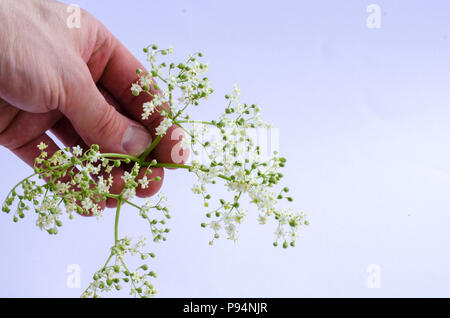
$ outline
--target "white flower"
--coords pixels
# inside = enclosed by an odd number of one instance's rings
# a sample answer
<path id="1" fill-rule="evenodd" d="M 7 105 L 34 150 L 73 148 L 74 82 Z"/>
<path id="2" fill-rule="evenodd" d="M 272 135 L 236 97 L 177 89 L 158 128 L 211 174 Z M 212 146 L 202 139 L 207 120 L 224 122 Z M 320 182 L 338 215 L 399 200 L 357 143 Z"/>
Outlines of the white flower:
<path id="1" fill-rule="evenodd" d="M 210 227 L 216 232 L 220 230 L 221 228 L 221 227 L 220 223 L 216 221 L 212 221 L 210 224 Z"/>
<path id="2" fill-rule="evenodd" d="M 141 188 L 144 189 L 148 188 L 149 182 L 150 182 L 147 177 L 148 176 L 145 176 L 137 182 L 139 182 L 140 185 L 141 183 Z"/>
<path id="3" fill-rule="evenodd" d="M 72 150 L 73 154 L 78 157 L 82 155 L 83 153 L 83 152 L 82 148 L 78 145 L 72 148 Z"/>
<path id="4" fill-rule="evenodd" d="M 128 200 L 129 200 L 133 199 L 136 195 L 136 188 L 133 187 L 125 189 L 123 193 L 123 197 L 124 197 Z"/>
<path id="5" fill-rule="evenodd" d="M 191 144 L 191 139 L 189 135 L 184 135 L 182 139 L 181 144 L 182 149 L 186 150 L 190 148 Z"/>
<path id="6" fill-rule="evenodd" d="M 94 206 L 94 205 L 91 199 L 90 198 L 86 198 L 81 202 L 83 209 L 88 210 L 92 209 Z"/>
<path id="7" fill-rule="evenodd" d="M 107 181 L 109 180 L 104 180 L 103 176 L 99 176 L 97 182 L 97 187 L 100 194 L 105 194 L 109 193 L 110 186 L 111 184 Z M 111 175 L 110 177 L 112 177 Z"/>
<path id="8" fill-rule="evenodd" d="M 69 183 L 64 183 L 60 181 L 59 181 L 55 184 L 57 191 L 57 192 L 61 193 L 65 193 L 69 191 L 70 186 Z"/>
<path id="9" fill-rule="evenodd" d="M 131 89 L 131 90 L 134 96 L 135 95 L 139 95 L 140 92 L 142 92 L 142 87 L 140 85 L 136 84 L 132 84 Z"/>
<path id="10" fill-rule="evenodd" d="M 150 63 L 155 63 L 156 61 L 156 53 L 153 51 L 149 51 L 147 54 L 147 61 L 152 62 Z"/>
<path id="11" fill-rule="evenodd" d="M 235 84 L 233 91 L 231 95 L 232 99 L 236 101 L 237 101 L 239 97 L 241 94 L 241 92 L 237 84 Z"/>
<path id="12" fill-rule="evenodd" d="M 132 173 L 125 171 L 123 175 L 121 177 L 124 181 L 126 183 L 130 182 L 130 181 L 134 180 L 134 177 Z"/>
<path id="13" fill-rule="evenodd" d="M 154 111 L 156 107 L 156 106 L 153 101 L 151 101 L 143 104 L 143 108 L 142 119 L 145 120 L 149 118 L 149 117 Z"/>
<path id="14" fill-rule="evenodd" d="M 176 85 L 177 84 L 177 80 L 175 76 L 173 75 L 172 75 L 168 78 L 168 82 L 173 85 Z"/>
<path id="15" fill-rule="evenodd" d="M 48 147 L 44 142 L 40 142 L 39 146 L 38 144 L 37 147 L 38 149 L 42 151 L 46 149 Z"/>
<path id="16" fill-rule="evenodd" d="M 156 135 L 164 135 L 168 129 L 172 126 L 172 121 L 170 118 L 166 117 L 164 117 L 160 124 L 156 129 Z"/>
<path id="17" fill-rule="evenodd" d="M 266 224 L 267 219 L 266 216 L 262 215 L 259 215 L 258 220 L 259 224 L 263 224 L 262 225 Z"/>
<path id="18" fill-rule="evenodd" d="M 196 186 L 195 184 L 192 188 L 193 193 L 198 194 L 199 194 L 203 191 L 202 190 L 200 186 L 196 184 Z"/>
<path id="19" fill-rule="evenodd" d="M 97 162 L 100 158 L 101 157 L 101 153 L 97 151 L 92 151 L 91 154 L 89 161 L 93 163 L 93 162 Z"/>

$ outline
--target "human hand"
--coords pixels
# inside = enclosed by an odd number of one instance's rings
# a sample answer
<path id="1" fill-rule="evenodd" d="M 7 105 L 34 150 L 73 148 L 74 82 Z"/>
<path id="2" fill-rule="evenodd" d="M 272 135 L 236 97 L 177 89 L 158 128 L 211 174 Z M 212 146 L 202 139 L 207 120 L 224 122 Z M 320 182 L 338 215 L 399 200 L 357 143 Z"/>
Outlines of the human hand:
<path id="1" fill-rule="evenodd" d="M 0 29 L 0 121 L 0 144 L 6 147 L 31 166 L 40 152 L 37 146 L 41 141 L 48 145 L 47 151 L 50 155 L 60 149 L 46 132 L 50 131 L 67 146 L 99 144 L 103 152 L 123 153 L 138 156 L 150 145 L 155 129 L 161 121 L 158 111 L 146 120 L 141 120 L 142 104 L 150 99 L 149 95 L 132 96 L 129 85 L 137 79 L 135 69 L 145 69 L 134 56 L 96 19 L 83 10 L 81 16 L 81 27 L 70 29 L 67 25 L 67 5 L 55 1 L 29 0 L 1 0 L 0 5 L 0 18 L 2 22 Z M 171 140 L 169 131 L 150 155 L 161 162 L 171 162 L 170 153 L 177 140 Z M 115 182 L 110 192 L 119 194 L 124 186 L 120 176 L 124 173 L 123 168 L 116 168 L 112 172 Z M 142 197 L 151 196 L 161 188 L 162 182 L 153 182 L 147 189 L 138 189 L 137 195 Z M 164 168 L 153 168 L 151 177 L 164 176 Z M 108 199 L 105 205 L 114 206 L 116 200 Z"/>

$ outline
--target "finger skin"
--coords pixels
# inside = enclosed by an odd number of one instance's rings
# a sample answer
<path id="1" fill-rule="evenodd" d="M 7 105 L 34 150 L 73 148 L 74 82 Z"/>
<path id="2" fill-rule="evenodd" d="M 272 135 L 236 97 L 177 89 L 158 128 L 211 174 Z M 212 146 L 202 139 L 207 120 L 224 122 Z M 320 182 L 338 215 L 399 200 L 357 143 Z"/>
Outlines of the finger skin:
<path id="1" fill-rule="evenodd" d="M 0 133 L 0 144 L 11 150 L 21 147 L 33 141 L 37 137 L 43 135 L 49 127 L 53 126 L 61 117 L 61 114 L 57 111 L 52 111 L 48 113 L 37 114 L 19 111 L 14 117 L 7 127 Z M 35 158 L 29 158 L 27 159 L 33 161 Z"/>

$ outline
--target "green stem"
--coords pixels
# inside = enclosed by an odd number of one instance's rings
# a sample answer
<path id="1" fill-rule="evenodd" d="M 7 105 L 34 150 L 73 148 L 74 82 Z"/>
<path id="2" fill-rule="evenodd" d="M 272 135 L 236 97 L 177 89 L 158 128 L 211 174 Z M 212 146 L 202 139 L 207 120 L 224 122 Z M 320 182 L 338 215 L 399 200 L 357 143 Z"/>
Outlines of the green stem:
<path id="1" fill-rule="evenodd" d="M 123 201 L 123 202 L 128 204 L 134 207 L 139 210 L 142 210 L 142 208 L 130 201 L 126 200 Z"/>
<path id="2" fill-rule="evenodd" d="M 164 135 L 159 135 L 145 151 L 139 158 L 139 162 L 143 163 L 144 161 L 151 152 L 157 145 L 161 140 L 163 136 Z"/>
<path id="3" fill-rule="evenodd" d="M 119 197 L 118 202 L 118 204 L 116 209 L 115 222 L 115 229 L 114 233 L 115 239 L 115 245 L 117 245 L 118 239 L 118 227 L 119 223 L 120 211 L 122 203 L 122 201 Z"/>
<path id="4" fill-rule="evenodd" d="M 193 167 L 189 165 L 178 164 L 164 163 L 158 163 L 155 165 L 152 166 L 154 167 L 171 168 L 190 169 Z M 220 174 L 217 176 L 227 181 L 231 181 L 231 179 L 224 175 Z M 202 168 L 200 168 L 198 169 L 204 172 L 208 172 L 208 169 Z"/>
<path id="5" fill-rule="evenodd" d="M 111 253 L 103 267 L 102 270 L 105 270 L 107 266 L 113 255 L 112 253 Z"/>
<path id="6" fill-rule="evenodd" d="M 140 159 L 136 157 L 124 154 L 112 153 L 104 153 L 100 155 L 102 156 L 101 157 L 107 158 L 111 158 L 128 159 L 132 161 L 139 162 L 140 162 Z"/>
<path id="7" fill-rule="evenodd" d="M 8 199 L 14 190 L 15 191 L 18 186 L 28 179 L 29 179 L 37 175 L 37 173 L 35 173 L 23 179 L 14 186 L 9 192 L 7 196 Z"/>
<path id="8" fill-rule="evenodd" d="M 196 123 L 200 124 L 216 126 L 217 128 L 217 124 L 215 124 L 211 122 L 204 121 L 190 120 L 178 120 L 180 121 L 175 122 L 180 124 L 185 123 L 189 123 L 191 124 Z"/>

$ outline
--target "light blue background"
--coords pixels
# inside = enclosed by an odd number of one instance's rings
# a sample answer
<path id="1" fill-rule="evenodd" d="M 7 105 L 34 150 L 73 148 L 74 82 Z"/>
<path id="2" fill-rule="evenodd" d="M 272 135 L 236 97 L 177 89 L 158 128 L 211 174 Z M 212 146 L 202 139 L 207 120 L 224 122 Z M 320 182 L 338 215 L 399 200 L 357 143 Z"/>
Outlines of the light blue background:
<path id="1" fill-rule="evenodd" d="M 76 2 L 97 17 L 134 53 L 143 60 L 142 47 L 154 42 L 165 48 L 172 45 L 180 58 L 200 49 L 211 66 L 209 74 L 217 94 L 196 113 L 204 118 L 215 118 L 223 108 L 223 95 L 239 82 L 245 101 L 258 103 L 262 107 L 264 116 L 280 129 L 280 151 L 289 159 L 285 174 L 295 200 L 295 206 L 309 214 L 311 226 L 303 231 L 295 249 L 282 250 L 271 247 L 273 226 L 260 226 L 250 215 L 237 243 L 221 240 L 212 248 L 207 245 L 211 234 L 198 226 L 205 219 L 201 203 L 190 191 L 192 178 L 181 171 L 169 171 L 163 190 L 169 195 L 172 210 L 171 231 L 168 241 L 155 249 L 157 256 L 154 267 L 159 276 L 155 283 L 161 297 L 311 297 L 450 296 L 450 153 L 449 148 L 450 126 L 450 1 L 377 1 L 335 0 L 321 1 L 97 1 Z M 86 286 L 93 272 L 102 265 L 113 239 L 113 214 L 110 210 L 101 221 L 79 217 L 71 222 L 67 221 L 58 236 L 50 236 L 35 228 L 33 216 L 13 225 L 10 215 L 0 215 L 0 297 L 34 296 L 78 297 L 82 290 L 66 288 L 67 264 L 79 264 L 82 271 L 82 286 Z M 1 180 L 0 194 L 3 198 L 19 178 L 28 175 L 31 170 L 5 149 L 1 149 Z M 146 227 L 131 209 L 121 220 L 121 233 L 145 233 Z M 374 2 L 382 7 L 381 29 L 366 28 L 367 6 Z M 381 288 L 367 288 L 369 264 L 377 264 L 381 270 Z"/>

